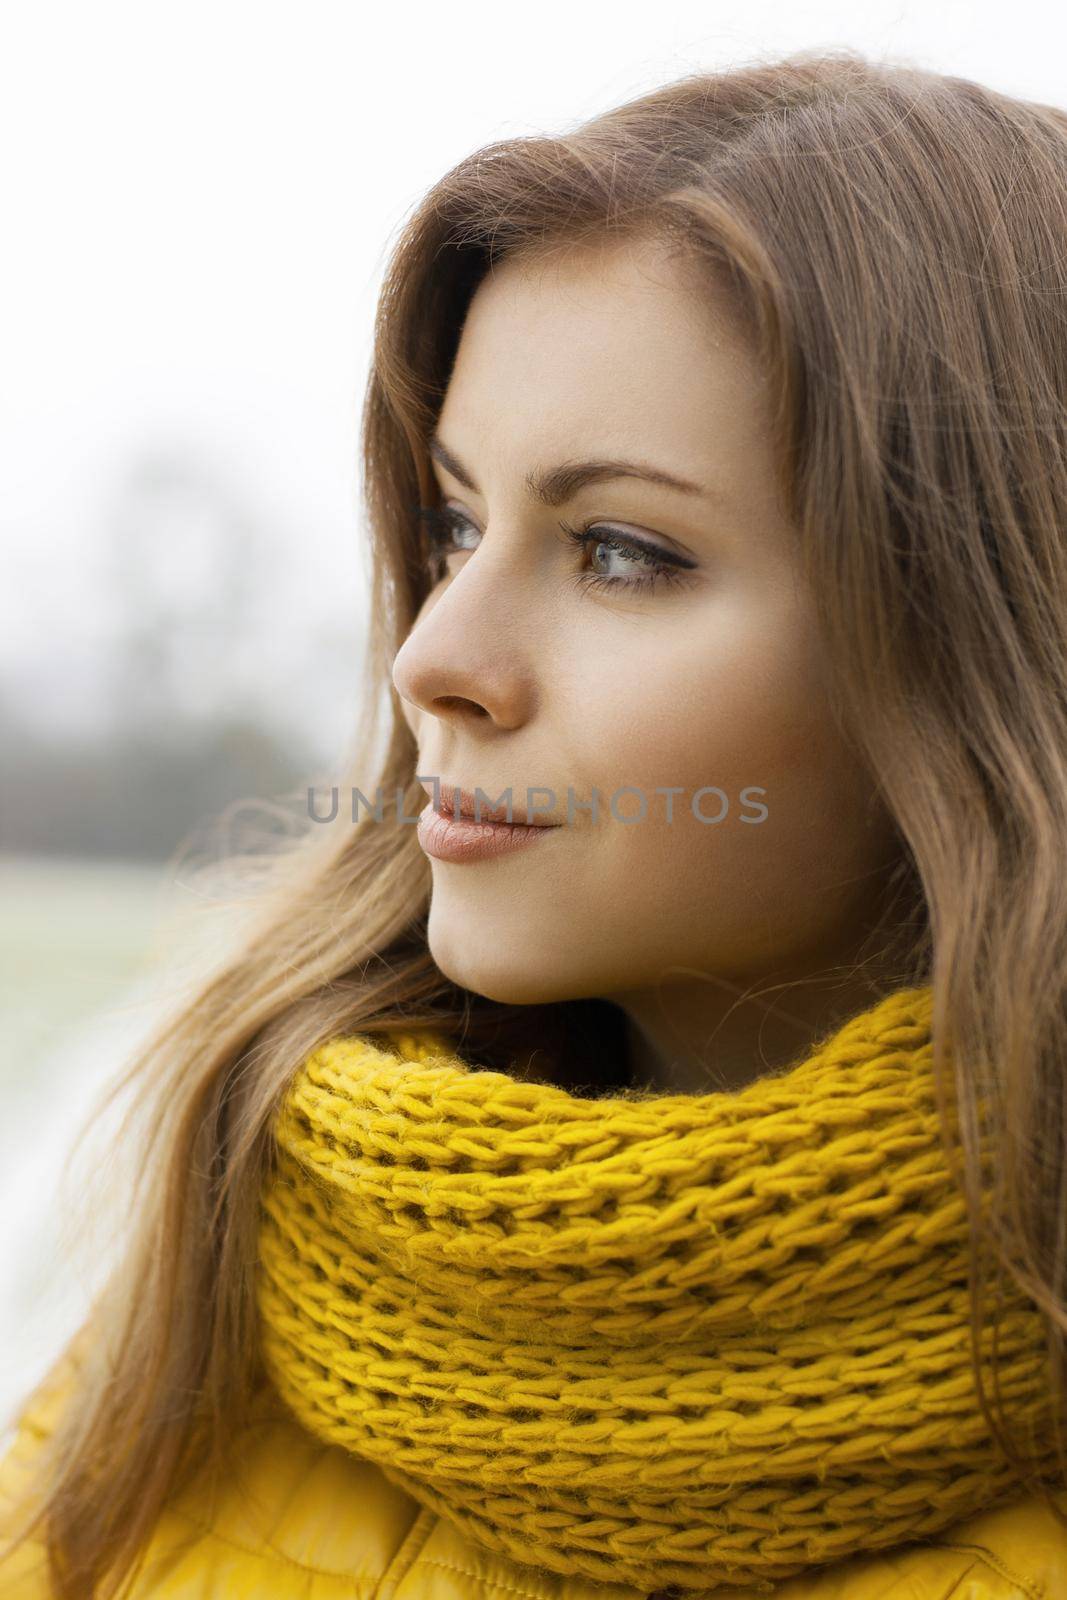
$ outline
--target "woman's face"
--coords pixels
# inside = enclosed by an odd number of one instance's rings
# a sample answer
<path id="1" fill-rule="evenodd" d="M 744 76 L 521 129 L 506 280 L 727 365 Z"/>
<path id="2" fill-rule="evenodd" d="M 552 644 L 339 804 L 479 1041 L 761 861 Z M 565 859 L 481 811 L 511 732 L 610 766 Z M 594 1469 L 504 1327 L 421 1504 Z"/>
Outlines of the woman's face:
<path id="1" fill-rule="evenodd" d="M 453 981 L 497 1001 L 527 1003 L 595 996 L 626 1002 L 656 986 L 665 1002 L 707 974 L 744 986 L 770 973 L 782 980 L 851 951 L 872 898 L 872 879 L 893 857 L 891 826 L 829 714 L 811 605 L 794 575 L 792 533 L 777 500 L 760 373 L 738 334 L 687 265 L 648 241 L 577 248 L 545 266 L 506 260 L 475 293 L 435 432 L 452 464 L 433 462 L 442 502 L 463 517 L 461 538 L 396 657 L 393 677 L 419 749 L 418 772 L 496 800 L 507 788 L 520 815 L 530 789 L 552 789 L 558 803 L 538 814 L 566 818 L 568 787 L 574 794 L 573 818 L 522 851 L 466 862 L 433 859 L 429 941 L 434 960 Z M 687 489 L 620 472 L 574 486 L 557 506 L 541 503 L 526 482 L 534 474 L 605 457 L 648 466 L 696 487 Z M 618 541 L 578 547 L 560 522 Z M 629 541 L 650 546 L 667 577 Z M 597 821 L 586 808 L 595 789 L 600 797 Z"/>

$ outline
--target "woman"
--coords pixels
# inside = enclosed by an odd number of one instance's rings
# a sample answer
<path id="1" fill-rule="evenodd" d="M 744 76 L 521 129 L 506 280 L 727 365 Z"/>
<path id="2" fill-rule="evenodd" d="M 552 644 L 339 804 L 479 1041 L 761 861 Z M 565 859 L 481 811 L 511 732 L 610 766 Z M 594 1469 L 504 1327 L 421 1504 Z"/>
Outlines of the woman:
<path id="1" fill-rule="evenodd" d="M 1067 1593 L 1062 1435 L 1067 997 L 1067 332 L 1067 115 L 968 82 L 837 52 L 682 79 L 556 138 L 512 139 L 473 154 L 437 184 L 403 230 L 381 296 L 362 441 L 374 562 L 372 689 L 351 774 L 281 860 L 248 938 L 135 1063 L 146 1127 L 129 1247 L 67 1354 L 27 1407 L 3 1474 L 13 1545 L 0 1571 L 17 1595 L 208 1595 L 543 1596 L 1032 1597 Z"/>

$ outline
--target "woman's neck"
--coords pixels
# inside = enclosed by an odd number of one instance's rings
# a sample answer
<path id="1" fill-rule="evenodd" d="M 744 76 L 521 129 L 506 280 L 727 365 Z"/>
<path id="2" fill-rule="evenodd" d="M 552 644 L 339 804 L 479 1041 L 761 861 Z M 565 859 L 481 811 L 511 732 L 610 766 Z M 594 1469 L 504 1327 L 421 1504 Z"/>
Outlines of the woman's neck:
<path id="1" fill-rule="evenodd" d="M 807 1055 L 817 1040 L 905 980 L 869 963 L 858 972 L 834 968 L 821 975 L 751 986 L 748 993 L 708 976 L 613 998 L 626 1014 L 627 1051 L 632 1085 L 674 1093 L 704 1094 L 719 1091 L 736 1091 L 762 1075 L 789 1066 Z"/>

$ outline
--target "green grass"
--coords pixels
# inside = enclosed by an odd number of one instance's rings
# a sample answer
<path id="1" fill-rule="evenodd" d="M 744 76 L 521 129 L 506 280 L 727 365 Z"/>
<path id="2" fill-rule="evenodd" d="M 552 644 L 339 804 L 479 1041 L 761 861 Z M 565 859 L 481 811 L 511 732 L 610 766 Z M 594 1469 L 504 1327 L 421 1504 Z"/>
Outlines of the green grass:
<path id="1" fill-rule="evenodd" d="M 0 1099 L 20 1094 L 36 1076 L 35 1069 L 79 1022 L 121 1002 L 125 991 L 145 970 L 152 939 L 170 892 L 163 869 L 130 863 L 0 855 Z"/>

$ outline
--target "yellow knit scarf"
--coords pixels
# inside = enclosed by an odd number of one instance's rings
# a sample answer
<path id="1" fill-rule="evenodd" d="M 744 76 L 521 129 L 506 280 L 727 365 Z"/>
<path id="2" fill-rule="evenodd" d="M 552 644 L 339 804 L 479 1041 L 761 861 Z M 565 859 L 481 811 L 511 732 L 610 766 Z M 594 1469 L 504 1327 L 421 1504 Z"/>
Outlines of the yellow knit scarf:
<path id="1" fill-rule="evenodd" d="M 583 1098 L 564 1089 L 466 1066 L 441 1039 L 340 1037 L 315 1051 L 293 1081 L 277 1120 L 277 1164 L 264 1192 L 258 1292 L 264 1365 L 285 1403 L 313 1433 L 380 1464 L 387 1477 L 486 1547 L 553 1572 L 688 1593 L 722 1584 L 760 1587 L 826 1562 L 932 1535 L 1018 1489 L 988 1433 L 973 1386 L 968 1318 L 966 1217 L 941 1149 L 931 1064 L 929 988 L 906 988 L 855 1016 L 796 1065 L 731 1092 Z M 1050 1404 L 1042 1322 L 1029 1303 L 1010 1298 L 997 1346 L 1005 1388 L 1036 1439 L 1046 1439 Z"/>

